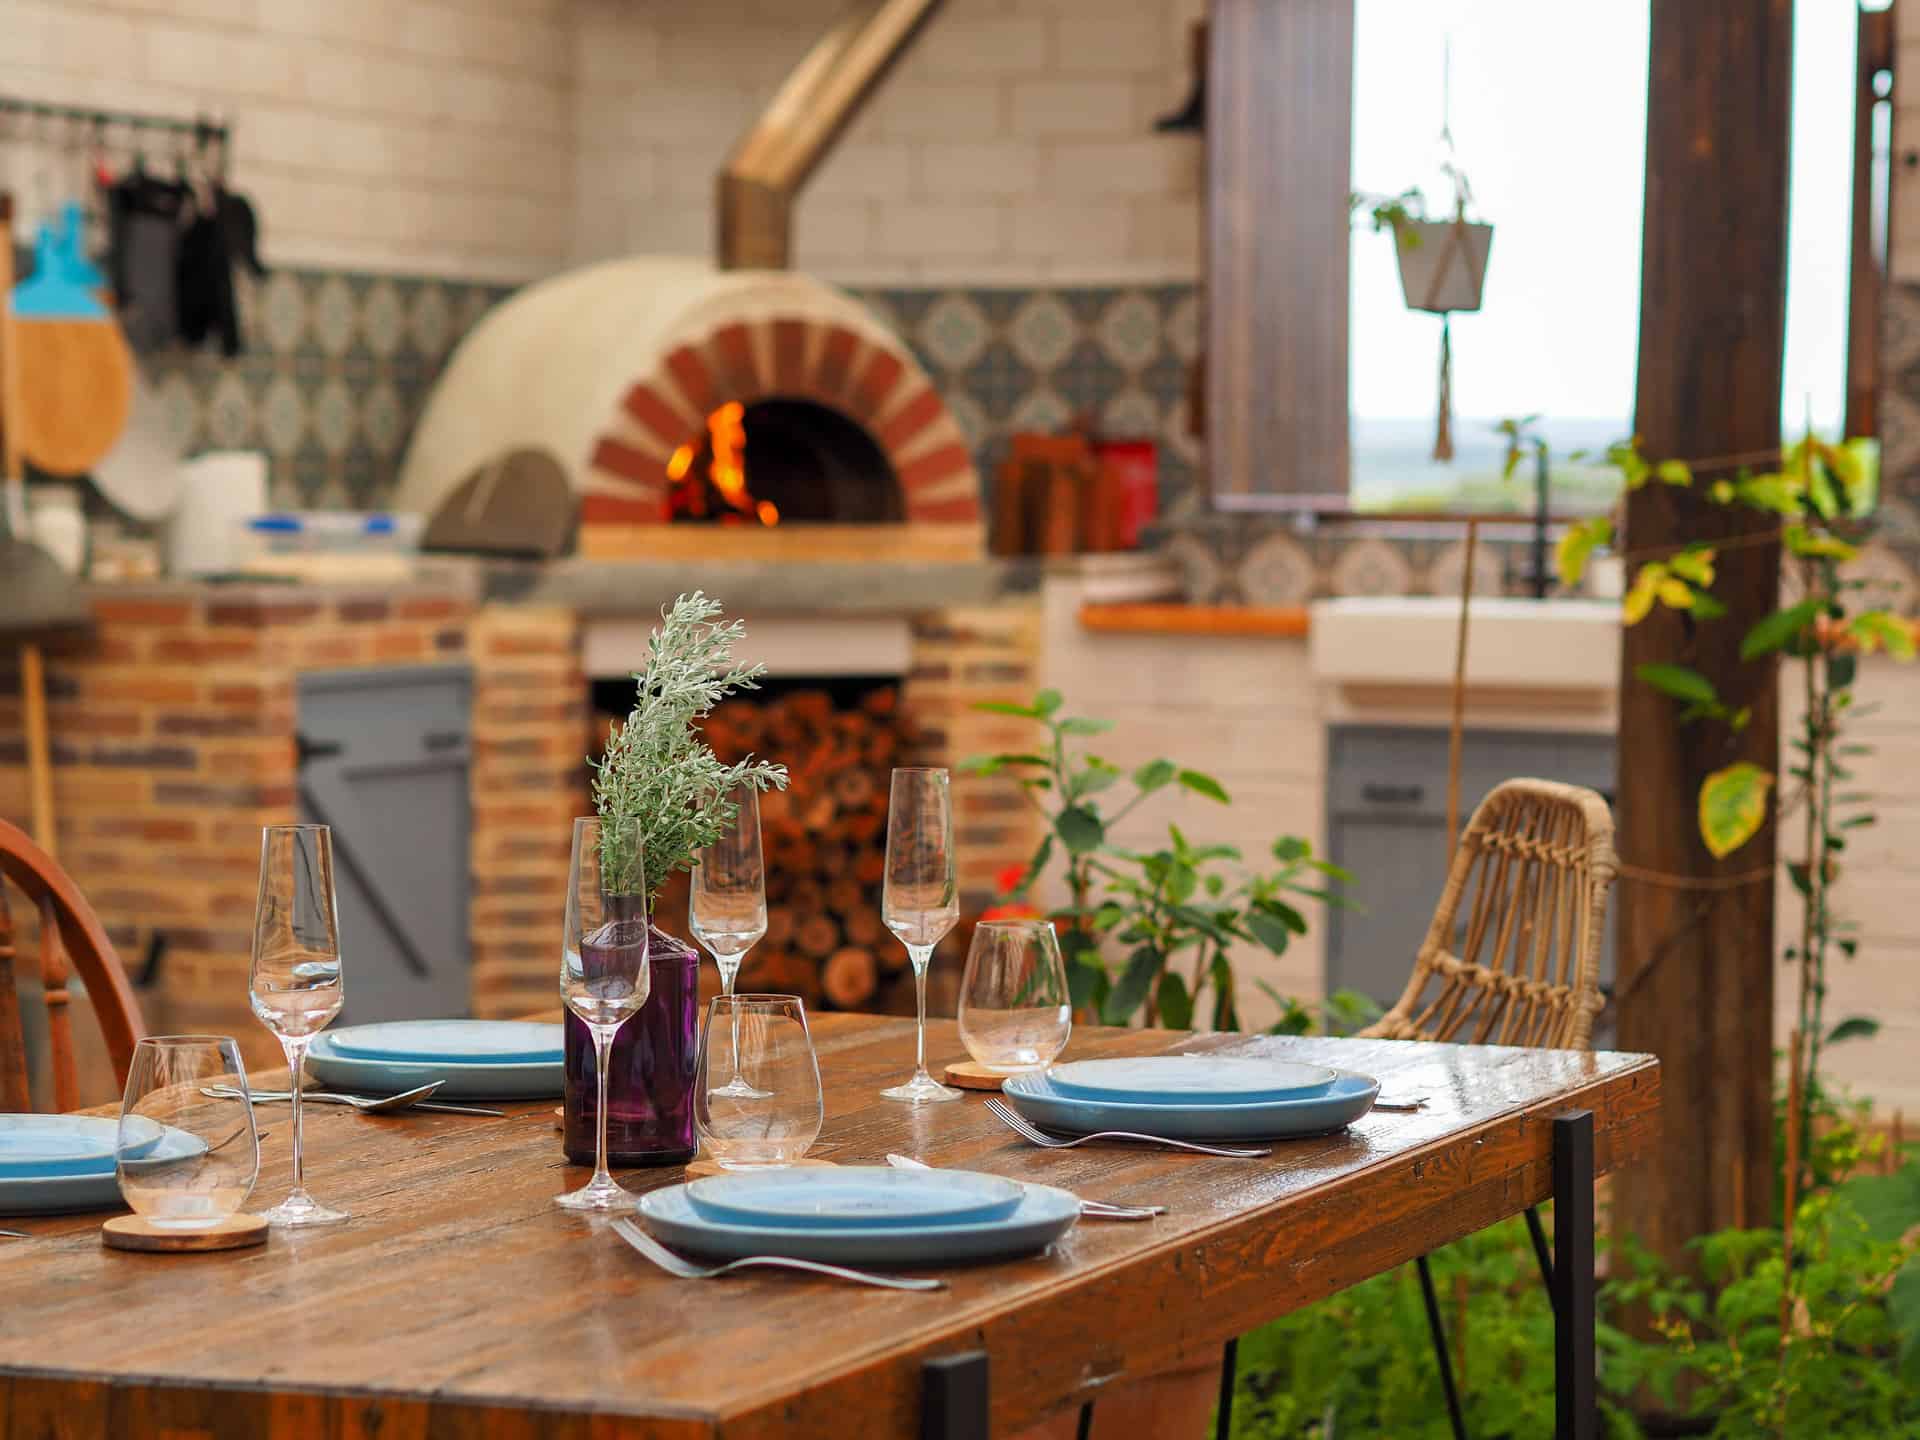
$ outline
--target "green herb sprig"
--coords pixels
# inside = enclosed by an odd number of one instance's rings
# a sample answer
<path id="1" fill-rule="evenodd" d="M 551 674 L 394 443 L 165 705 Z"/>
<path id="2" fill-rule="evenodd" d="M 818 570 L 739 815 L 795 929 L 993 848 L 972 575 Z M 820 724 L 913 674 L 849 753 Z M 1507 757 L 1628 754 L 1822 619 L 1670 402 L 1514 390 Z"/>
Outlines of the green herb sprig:
<path id="1" fill-rule="evenodd" d="M 716 623 L 723 606 L 697 590 L 664 608 L 662 624 L 650 636 L 647 668 L 634 676 L 639 690 L 630 716 L 612 737 L 597 766 L 593 792 L 600 817 L 637 819 L 645 865 L 637 866 L 613 826 L 604 831 L 602 864 L 609 886 L 655 899 L 671 873 L 690 868 L 696 853 L 719 839 L 735 819 L 738 807 L 729 797 L 739 785 L 784 789 L 788 778 L 785 766 L 749 758 L 732 765 L 722 764 L 695 724 L 734 691 L 756 689 L 766 666 L 734 664 L 731 647 L 745 634 L 742 622 Z"/>

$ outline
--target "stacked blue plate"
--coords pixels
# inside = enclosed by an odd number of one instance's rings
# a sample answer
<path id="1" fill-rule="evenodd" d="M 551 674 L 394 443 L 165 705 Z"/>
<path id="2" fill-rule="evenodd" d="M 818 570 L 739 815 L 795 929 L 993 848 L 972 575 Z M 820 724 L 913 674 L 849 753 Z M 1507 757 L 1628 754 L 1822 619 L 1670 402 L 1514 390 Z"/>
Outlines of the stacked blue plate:
<path id="1" fill-rule="evenodd" d="M 392 1094 L 438 1080 L 442 1084 L 435 1098 L 510 1099 L 554 1097 L 562 1093 L 564 1062 L 562 1025 L 512 1021 L 430 1020 L 366 1024 L 323 1033 L 310 1047 L 307 1058 L 308 1073 L 325 1085 L 372 1094 Z"/>
<path id="2" fill-rule="evenodd" d="M 22 1114 L 0 1114 L 0 1216 L 115 1207 L 122 1203 L 116 1175 L 116 1148 L 121 1120 L 94 1116 Z M 128 1117 L 128 1158 L 184 1159 L 205 1148 L 201 1140 L 139 1116 Z"/>
<path id="3" fill-rule="evenodd" d="M 1078 1198 L 1064 1191 L 969 1171 L 844 1167 L 724 1174 L 641 1195 L 637 1208 L 650 1231 L 667 1245 L 699 1255 L 725 1259 L 770 1254 L 841 1264 L 930 1264 L 1012 1258 L 1040 1251 L 1070 1229 L 1079 1214 Z"/>
<path id="4" fill-rule="evenodd" d="M 1370 1077 L 1317 1066 L 1240 1057 L 1175 1055 L 1071 1062 L 1045 1072 L 1010 1076 L 1002 1085 L 1003 1096 L 1027 1119 L 1048 1130 L 1074 1135 L 1113 1130 L 1190 1140 L 1290 1138 L 1335 1132 L 1368 1112 L 1378 1094 L 1378 1082 Z"/>

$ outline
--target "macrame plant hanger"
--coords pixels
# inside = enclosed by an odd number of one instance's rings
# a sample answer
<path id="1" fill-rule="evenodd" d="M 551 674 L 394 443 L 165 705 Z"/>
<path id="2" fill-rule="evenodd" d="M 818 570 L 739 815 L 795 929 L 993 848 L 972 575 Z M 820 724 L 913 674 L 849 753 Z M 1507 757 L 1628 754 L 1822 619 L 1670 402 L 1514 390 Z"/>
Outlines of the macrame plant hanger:
<path id="1" fill-rule="evenodd" d="M 1432 457 L 1437 462 L 1450 462 L 1454 455 L 1451 427 L 1452 361 L 1450 331 L 1450 310 L 1440 304 L 1448 275 L 1456 261 L 1465 267 L 1472 278 L 1474 292 L 1478 294 L 1484 282 L 1484 273 L 1466 233 L 1466 209 L 1471 197 L 1470 187 L 1455 158 L 1455 145 L 1450 126 L 1451 37 L 1447 38 L 1443 52 L 1443 107 L 1439 141 L 1442 169 L 1454 186 L 1453 219 L 1440 242 L 1441 247 L 1418 308 L 1440 314 L 1442 321 L 1438 376 L 1436 435 Z"/>

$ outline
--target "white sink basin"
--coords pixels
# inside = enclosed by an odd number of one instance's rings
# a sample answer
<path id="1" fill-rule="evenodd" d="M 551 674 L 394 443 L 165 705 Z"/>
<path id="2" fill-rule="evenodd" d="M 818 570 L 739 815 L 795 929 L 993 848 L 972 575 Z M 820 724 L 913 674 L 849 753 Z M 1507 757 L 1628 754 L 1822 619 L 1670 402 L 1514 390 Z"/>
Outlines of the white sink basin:
<path id="1" fill-rule="evenodd" d="M 1472 685 L 1520 689 L 1612 689 L 1618 682 L 1621 622 L 1618 601 L 1475 598 L 1470 610 L 1467 677 Z M 1322 600 L 1311 606 L 1310 655 L 1316 676 L 1340 684 L 1450 685 L 1453 679 L 1460 608 L 1459 599 L 1431 597 L 1353 598 Z"/>

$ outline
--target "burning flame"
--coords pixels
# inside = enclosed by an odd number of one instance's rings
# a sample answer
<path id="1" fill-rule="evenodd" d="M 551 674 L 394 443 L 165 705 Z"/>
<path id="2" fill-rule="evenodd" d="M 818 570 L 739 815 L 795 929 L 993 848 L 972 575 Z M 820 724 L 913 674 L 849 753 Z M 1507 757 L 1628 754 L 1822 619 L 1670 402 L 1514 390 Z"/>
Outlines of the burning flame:
<path id="1" fill-rule="evenodd" d="M 771 527 L 781 523 L 778 508 L 770 501 L 756 501 L 748 488 L 745 465 L 746 434 L 744 427 L 744 404 L 729 401 L 707 417 L 708 443 L 712 457 L 706 477 L 725 504 L 742 516 L 758 520 L 761 525 Z M 677 448 L 667 462 L 666 473 L 670 482 L 699 486 L 699 477 L 689 481 L 698 452 L 691 442 Z M 703 496 L 697 493 L 689 497 L 689 508 L 692 514 L 705 515 L 707 506 Z"/>

